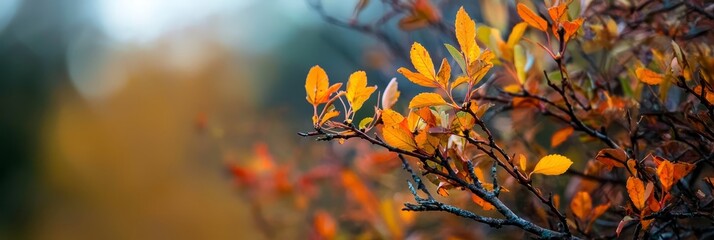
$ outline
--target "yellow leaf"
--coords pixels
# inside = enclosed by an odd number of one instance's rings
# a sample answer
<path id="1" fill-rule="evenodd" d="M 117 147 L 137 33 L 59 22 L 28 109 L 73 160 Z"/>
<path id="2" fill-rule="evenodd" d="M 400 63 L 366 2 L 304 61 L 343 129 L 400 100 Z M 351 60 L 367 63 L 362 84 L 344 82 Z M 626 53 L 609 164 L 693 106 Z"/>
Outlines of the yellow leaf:
<path id="1" fill-rule="evenodd" d="M 416 73 L 409 70 L 406 68 L 402 67 L 397 70 L 397 71 L 403 75 L 409 80 L 415 84 L 426 87 L 433 87 L 431 88 L 439 87 L 438 83 L 430 78 L 425 76 L 420 73 Z"/>
<path id="2" fill-rule="evenodd" d="M 320 126 L 322 125 L 329 120 L 333 118 L 338 116 L 341 113 L 338 111 L 333 110 L 328 112 L 327 112 L 320 121 Z"/>
<path id="3" fill-rule="evenodd" d="M 531 26 L 535 28 L 545 32 L 547 29 L 548 25 L 546 21 L 534 12 L 524 4 L 520 2 L 517 6 L 517 12 L 520 17 L 527 23 Z"/>
<path id="4" fill-rule="evenodd" d="M 643 67 L 638 67 L 635 72 L 638 79 L 643 82 L 650 85 L 655 85 L 659 84 L 663 81 L 664 77 L 662 75 Z"/>
<path id="5" fill-rule="evenodd" d="M 513 54 L 513 59 L 514 65 L 516 72 L 517 79 L 519 83 L 524 84 L 526 80 L 526 52 L 524 48 L 519 44 L 514 45 Z"/>
<path id="6" fill-rule="evenodd" d="M 385 89 L 381 100 L 382 109 L 391 109 L 397 101 L 400 95 L 400 91 L 398 91 L 398 84 L 396 78 L 392 78 L 391 80 Z"/>
<path id="7" fill-rule="evenodd" d="M 570 166 L 574 163 L 571 160 L 564 156 L 556 154 L 552 154 L 541 158 L 534 168 L 533 172 L 530 174 L 538 173 L 546 175 L 559 175 L 565 173 Z"/>
<path id="8" fill-rule="evenodd" d="M 384 109 L 381 114 L 381 118 L 386 128 L 387 127 L 394 126 L 400 124 L 405 118 L 399 113 L 390 109 Z"/>
<path id="9" fill-rule="evenodd" d="M 570 206 L 573 213 L 577 218 L 583 221 L 586 221 L 592 209 L 592 201 L 591 197 L 589 193 L 584 191 L 580 191 L 574 196 Z"/>
<path id="10" fill-rule="evenodd" d="M 526 29 L 528 24 L 524 22 L 523 22 L 516 24 L 512 29 L 507 41 L 507 46 L 511 47 L 512 48 L 519 42 L 523 35 Z"/>
<path id="11" fill-rule="evenodd" d="M 630 198 L 637 209 L 641 210 L 644 208 L 646 199 L 644 183 L 639 179 L 635 177 L 630 177 L 627 181 L 626 187 Z"/>
<path id="12" fill-rule="evenodd" d="M 571 126 L 561 129 L 554 133 L 551 139 L 551 147 L 555 147 L 560 145 L 561 144 L 575 131 L 574 130 Z"/>
<path id="13" fill-rule="evenodd" d="M 460 76 L 452 83 L 451 88 L 452 90 L 458 86 L 464 83 L 469 82 L 469 78 L 466 76 Z"/>
<path id="14" fill-rule="evenodd" d="M 366 87 L 367 83 L 367 77 L 365 71 L 358 71 L 350 75 L 347 85 L 346 90 L 346 97 L 348 101 L 352 107 L 352 111 L 355 112 L 361 108 L 364 103 L 371 95 L 376 89 L 376 86 Z"/>
<path id="15" fill-rule="evenodd" d="M 519 154 L 518 162 L 518 166 L 521 171 L 525 173 L 527 169 L 527 160 L 524 154 Z"/>
<path id="16" fill-rule="evenodd" d="M 480 50 L 475 40 L 476 36 L 476 24 L 469 16 L 466 12 L 462 6 L 458 11 L 456 15 L 455 26 L 456 37 L 462 51 L 466 57 L 468 62 L 475 60 L 479 54 Z"/>
<path id="17" fill-rule="evenodd" d="M 372 117 L 368 117 L 363 119 L 359 122 L 358 126 L 360 130 L 361 129 L 365 129 L 367 125 L 371 123 L 373 120 L 373 118 Z"/>
<path id="18" fill-rule="evenodd" d="M 470 77 L 469 81 L 473 85 L 479 83 L 486 74 L 493 66 L 492 60 L 495 56 L 491 51 L 485 50 L 479 57 L 476 61 L 471 62 L 467 68 L 467 71 Z"/>
<path id="19" fill-rule="evenodd" d="M 411 48 L 410 53 L 410 57 L 413 65 L 416 70 L 424 76 L 434 81 L 436 75 L 435 74 L 434 65 L 430 56 L 428 52 L 422 45 L 417 42 L 414 42 Z"/>
<path id="20" fill-rule="evenodd" d="M 446 89 L 446 88 L 451 76 L 451 67 L 446 58 L 443 58 L 442 61 L 441 65 L 437 74 L 437 78 L 438 82 L 442 87 L 442 88 Z"/>
<path id="21" fill-rule="evenodd" d="M 420 93 L 411 100 L 409 104 L 409 108 L 411 109 L 425 107 L 440 105 L 448 105 L 448 104 L 439 94 L 435 93 Z"/>

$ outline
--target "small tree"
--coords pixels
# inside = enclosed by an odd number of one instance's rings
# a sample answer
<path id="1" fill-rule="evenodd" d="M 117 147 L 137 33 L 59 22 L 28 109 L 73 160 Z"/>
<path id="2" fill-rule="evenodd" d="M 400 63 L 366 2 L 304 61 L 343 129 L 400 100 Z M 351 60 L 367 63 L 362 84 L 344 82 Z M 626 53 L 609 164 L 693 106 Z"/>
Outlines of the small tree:
<path id="1" fill-rule="evenodd" d="M 443 211 L 494 227 L 515 226 L 539 238 L 612 238 L 625 233 L 637 238 L 707 237 L 713 230 L 712 179 L 707 177 L 714 165 L 714 69 L 711 3 L 706 6 L 690 1 L 636 1 L 630 4 L 604 2 L 581 6 L 582 11 L 568 11 L 569 1 L 557 1 L 541 13 L 520 2 L 514 9 L 523 22 L 514 25 L 505 42 L 495 29 L 477 24 L 462 7 L 456 14 L 453 29 L 446 25 L 427 0 L 412 2 L 384 1 L 397 12 L 409 12 L 403 27 L 431 27 L 455 37 L 458 47 L 444 44 L 451 59 L 443 58 L 437 70 L 428 50 L 416 41 L 407 55 L 413 67 L 401 67 L 397 71 L 412 83 L 433 90 L 413 96 L 403 114 L 393 108 L 400 97 L 395 78 L 383 90 L 372 117 L 355 120 L 355 114 L 376 91 L 377 86 L 368 86 L 366 73 L 360 70 L 350 76 L 343 91 L 342 83 L 330 85 L 325 71 L 318 66 L 311 68 L 306 79 L 307 100 L 313 107 L 313 131 L 300 133 L 303 137 L 315 137 L 321 141 L 362 140 L 397 154 L 411 177 L 408 187 L 416 202 L 403 205 L 405 211 Z M 572 168 L 569 157 L 549 152 L 529 131 L 541 121 L 558 128 L 549 139 L 551 150 L 577 135 L 585 159 Z M 501 217 L 485 216 L 439 201 L 431 191 L 445 197 L 455 190 L 470 192 L 474 202 L 484 210 L 497 212 Z M 516 137 L 499 136 L 487 118 L 510 111 L 516 129 L 526 133 Z M 502 194 L 524 189 L 545 211 L 516 211 L 516 203 L 503 201 Z M 566 173 L 571 177 L 570 205 L 562 204 L 547 179 Z M 365 32 L 377 33 L 398 55 L 400 46 L 367 26 L 341 22 L 326 15 L 318 3 L 313 4 L 328 21 Z M 621 219 L 617 225 L 599 224 L 597 220 L 606 213 L 612 218 Z M 423 178 L 438 186 L 430 191 Z M 530 28 L 532 38 L 523 37 Z"/>

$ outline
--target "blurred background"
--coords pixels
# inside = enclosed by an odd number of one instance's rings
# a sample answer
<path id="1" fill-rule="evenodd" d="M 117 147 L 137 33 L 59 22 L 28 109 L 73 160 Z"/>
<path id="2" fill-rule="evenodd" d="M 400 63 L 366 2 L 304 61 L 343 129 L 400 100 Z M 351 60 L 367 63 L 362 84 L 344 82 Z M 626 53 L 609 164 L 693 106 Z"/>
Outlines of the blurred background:
<path id="1" fill-rule="evenodd" d="M 328 72 L 331 82 L 344 82 L 352 71 L 367 70 L 370 84 L 383 88 L 405 62 L 372 36 L 328 23 L 304 0 L 0 0 L 0 150 L 0 239 L 241 239 L 349 235 L 365 232 L 362 238 L 400 238 L 414 217 L 398 211 L 411 196 L 393 193 L 406 190 L 405 179 L 390 155 L 371 153 L 370 146 L 353 143 L 338 145 L 299 138 L 295 132 L 309 130 L 311 110 L 305 99 L 304 82 L 309 67 L 319 64 Z M 395 33 L 391 39 L 406 50 L 414 39 L 433 46 L 450 41 L 432 29 L 400 31 L 396 19 L 379 27 Z M 345 223 L 354 217 L 344 210 L 351 200 L 380 209 L 380 221 L 367 221 L 369 226 Z M 331 183 L 321 183 L 322 194 L 304 190 L 348 165 L 356 171 L 342 171 L 340 189 L 353 189 L 357 196 L 329 191 Z M 325 11 L 344 21 L 351 19 L 357 1 L 324 1 Z M 355 186 L 354 176 L 371 177 L 370 161 L 397 171 L 386 179 Z M 437 1 L 448 24 L 462 1 Z M 372 4 L 359 15 L 368 22 L 382 15 L 384 6 Z M 401 84 L 402 96 L 412 96 L 419 89 Z M 480 10 L 474 1 L 466 8 L 478 19 Z M 436 58 L 445 55 L 443 47 L 432 47 Z M 364 107 L 363 116 L 372 115 L 371 108 Z M 441 231 L 424 225 L 422 229 Z M 358 165 L 352 161 L 367 158 Z M 465 226 L 457 221 L 451 226 Z"/>

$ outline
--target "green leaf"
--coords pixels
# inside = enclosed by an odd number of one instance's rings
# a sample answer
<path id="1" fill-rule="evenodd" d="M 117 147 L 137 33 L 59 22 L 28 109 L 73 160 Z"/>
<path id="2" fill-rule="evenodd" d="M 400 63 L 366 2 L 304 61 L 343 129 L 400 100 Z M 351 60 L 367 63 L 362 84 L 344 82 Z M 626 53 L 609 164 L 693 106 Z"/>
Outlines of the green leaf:
<path id="1" fill-rule="evenodd" d="M 464 72 L 465 74 L 465 61 L 460 51 L 458 50 L 453 46 L 449 44 L 444 44 L 448 51 L 461 68 L 463 74 Z"/>

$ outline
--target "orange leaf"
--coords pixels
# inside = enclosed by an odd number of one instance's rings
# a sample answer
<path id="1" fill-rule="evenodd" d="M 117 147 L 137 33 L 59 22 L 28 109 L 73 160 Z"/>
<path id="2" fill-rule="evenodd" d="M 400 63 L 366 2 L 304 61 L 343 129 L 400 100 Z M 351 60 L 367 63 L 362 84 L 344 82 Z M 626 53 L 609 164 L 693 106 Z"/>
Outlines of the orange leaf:
<path id="1" fill-rule="evenodd" d="M 579 218 L 582 221 L 587 221 L 588 217 L 591 212 L 592 208 L 592 201 L 590 196 L 588 192 L 583 191 L 576 193 L 571 202 L 571 210 L 575 216 Z"/>
<path id="2" fill-rule="evenodd" d="M 554 133 L 551 139 L 551 147 L 555 147 L 560 145 L 561 144 L 575 131 L 574 130 L 571 126 L 561 129 Z"/>
<path id="3" fill-rule="evenodd" d="M 325 114 L 320 121 L 319 125 L 322 126 L 324 123 L 333 118 L 339 116 L 340 112 L 338 111 L 333 110 L 326 113 Z"/>
<path id="4" fill-rule="evenodd" d="M 635 72 L 638 79 L 643 82 L 650 85 L 655 85 L 659 84 L 663 81 L 664 77 L 662 75 L 643 67 L 638 67 Z"/>
<path id="5" fill-rule="evenodd" d="M 549 17 L 550 16 L 554 23 L 555 22 L 561 22 L 561 21 L 566 15 L 565 16 L 567 6 L 567 2 L 562 2 L 558 5 L 548 8 Z"/>
<path id="6" fill-rule="evenodd" d="M 663 161 L 663 162 L 658 165 L 660 166 L 657 166 L 657 174 L 662 185 L 664 189 L 664 191 L 668 192 L 671 188 L 674 183 L 675 183 L 674 174 L 674 166 L 671 162 L 667 161 Z"/>
<path id="7" fill-rule="evenodd" d="M 385 126 L 385 127 L 389 127 L 397 125 L 401 123 L 405 118 L 399 113 L 393 110 L 389 109 L 384 109 L 381 114 L 381 118 Z"/>
<path id="8" fill-rule="evenodd" d="M 645 204 L 646 197 L 645 194 L 645 187 L 643 182 L 639 179 L 635 177 L 630 177 L 627 181 L 626 187 L 630 198 L 637 209 L 641 210 L 644 208 Z"/>
<path id="9" fill-rule="evenodd" d="M 579 18 L 572 21 L 567 21 L 562 23 L 562 25 L 565 31 L 565 42 L 569 41 L 572 37 L 578 30 L 581 26 L 583 22 L 583 18 Z"/>
<path id="10" fill-rule="evenodd" d="M 305 87 L 307 94 L 307 101 L 313 105 L 317 105 L 323 103 L 322 100 L 326 94 L 328 89 L 329 83 L 328 77 L 325 71 L 321 67 L 316 65 L 310 69 L 306 78 L 306 82 Z"/>
<path id="11" fill-rule="evenodd" d="M 496 208 L 493 205 L 474 194 L 471 194 L 472 201 L 476 204 L 480 206 L 483 210 L 488 211 Z"/>
<path id="12" fill-rule="evenodd" d="M 524 22 L 528 23 L 531 26 L 535 28 L 545 32 L 547 29 L 548 24 L 547 23 L 543 18 L 539 16 L 524 4 L 520 2 L 517 6 L 517 11 L 518 15 L 522 18 Z"/>
<path id="13" fill-rule="evenodd" d="M 424 87 L 430 87 L 434 88 L 439 87 L 438 83 L 430 78 L 425 76 L 420 73 L 416 73 L 409 70 L 406 68 L 402 67 L 397 70 L 397 71 L 403 75 L 409 80 L 413 83 Z"/>
<path id="14" fill-rule="evenodd" d="M 525 173 L 527 169 L 527 160 L 524 154 L 519 154 L 518 162 L 518 166 L 523 173 Z"/>
<path id="15" fill-rule="evenodd" d="M 318 210 L 315 214 L 313 222 L 313 226 L 317 234 L 324 239 L 334 239 L 336 235 L 337 229 L 337 225 L 335 221 L 330 214 L 322 210 Z"/>
<path id="16" fill-rule="evenodd" d="M 591 212 L 590 220 L 594 220 L 598 218 L 602 215 L 609 209 L 610 205 L 609 203 L 605 203 L 607 204 L 603 204 L 599 205 L 593 209 L 592 214 Z"/>
<path id="17" fill-rule="evenodd" d="M 705 88 L 704 92 L 702 92 L 702 87 L 703 86 L 699 85 L 693 88 L 693 92 L 698 96 L 704 96 L 704 97 L 709 104 L 714 104 L 714 91 L 712 91 L 708 88 Z"/>
<path id="18" fill-rule="evenodd" d="M 430 154 L 434 154 L 440 142 L 440 140 L 438 137 L 428 134 L 427 131 L 420 131 L 415 138 L 418 147 L 426 152 L 426 153 Z"/>
<path id="19" fill-rule="evenodd" d="M 446 58 L 443 58 L 442 61 L 441 65 L 437 74 L 437 78 L 438 82 L 442 87 L 443 89 L 447 89 L 446 88 L 451 76 L 451 67 Z"/>
<path id="20" fill-rule="evenodd" d="M 627 155 L 625 151 L 620 149 L 607 148 L 599 151 L 595 159 L 606 165 L 608 169 L 612 170 L 612 167 L 625 167 L 624 163 L 627 159 Z"/>
<path id="21" fill-rule="evenodd" d="M 412 134 L 403 128 L 399 125 L 394 126 L 385 126 L 383 129 L 383 138 L 386 143 L 393 147 L 401 149 L 407 151 L 413 151 L 417 149 L 416 143 Z"/>
<path id="22" fill-rule="evenodd" d="M 421 93 L 417 95 L 410 101 L 409 106 L 410 109 L 426 107 L 434 106 L 439 105 L 448 105 L 448 104 L 439 94 L 435 93 Z"/>
<path id="23" fill-rule="evenodd" d="M 436 75 L 435 74 L 434 65 L 430 56 L 428 52 L 422 45 L 415 41 L 412 46 L 410 51 L 410 55 L 411 61 L 415 69 L 424 76 L 430 79 L 434 80 Z"/>
<path id="24" fill-rule="evenodd" d="M 468 62 L 475 60 L 479 54 L 480 50 L 475 40 L 476 36 L 476 25 L 475 23 L 466 12 L 462 6 L 458 11 L 456 15 L 455 26 L 455 31 L 457 40 L 461 48 L 462 53 L 466 56 Z"/>
<path id="25" fill-rule="evenodd" d="M 353 172 L 349 170 L 343 170 L 341 173 L 341 181 L 343 186 L 347 189 L 347 193 L 355 199 L 363 207 L 366 212 L 367 216 L 373 217 L 377 216 L 379 202 L 376 197 L 370 189 L 364 184 L 362 179 L 357 175 Z"/>

